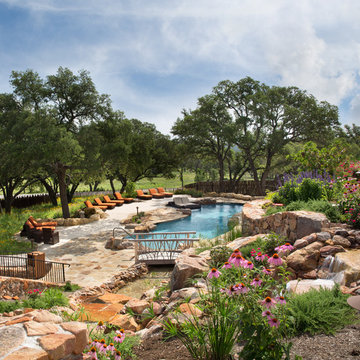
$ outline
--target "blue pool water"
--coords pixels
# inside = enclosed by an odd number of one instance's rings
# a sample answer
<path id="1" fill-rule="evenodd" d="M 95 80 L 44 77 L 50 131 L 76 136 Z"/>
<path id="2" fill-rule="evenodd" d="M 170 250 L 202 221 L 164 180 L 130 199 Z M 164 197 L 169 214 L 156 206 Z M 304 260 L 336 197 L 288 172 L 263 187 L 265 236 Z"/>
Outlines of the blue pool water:
<path id="1" fill-rule="evenodd" d="M 227 223 L 231 216 L 242 211 L 242 205 L 238 204 L 218 204 L 214 205 L 202 205 L 201 209 L 192 210 L 191 216 L 181 219 L 158 224 L 154 232 L 164 232 L 187 231 L 196 231 L 196 237 L 209 238 L 213 238 L 228 231 Z"/>

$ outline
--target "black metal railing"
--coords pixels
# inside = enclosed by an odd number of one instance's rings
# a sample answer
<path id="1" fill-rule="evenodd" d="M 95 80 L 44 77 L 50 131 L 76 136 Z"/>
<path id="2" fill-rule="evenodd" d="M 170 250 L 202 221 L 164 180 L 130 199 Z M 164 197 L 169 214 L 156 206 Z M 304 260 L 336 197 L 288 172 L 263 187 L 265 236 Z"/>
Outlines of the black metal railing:
<path id="1" fill-rule="evenodd" d="M 58 283 L 65 282 L 65 266 L 70 266 L 69 264 L 38 259 L 31 257 L 31 254 L 7 255 L 0 255 L 0 276 L 14 277 Z"/>

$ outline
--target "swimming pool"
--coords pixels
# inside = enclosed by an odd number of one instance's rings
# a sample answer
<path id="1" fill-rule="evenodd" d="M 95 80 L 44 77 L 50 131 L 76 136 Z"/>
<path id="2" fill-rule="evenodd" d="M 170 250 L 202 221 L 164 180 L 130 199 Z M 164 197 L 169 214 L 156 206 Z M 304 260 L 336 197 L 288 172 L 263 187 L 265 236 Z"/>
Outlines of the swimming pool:
<path id="1" fill-rule="evenodd" d="M 233 215 L 242 211 L 243 204 L 215 204 L 213 205 L 202 205 L 201 209 L 192 210 L 192 215 L 185 218 L 163 223 L 157 224 L 156 229 L 152 232 L 164 232 L 187 231 L 196 231 L 196 237 L 208 238 L 209 239 L 213 238 L 228 231 L 228 227 L 227 225 L 228 221 Z"/>

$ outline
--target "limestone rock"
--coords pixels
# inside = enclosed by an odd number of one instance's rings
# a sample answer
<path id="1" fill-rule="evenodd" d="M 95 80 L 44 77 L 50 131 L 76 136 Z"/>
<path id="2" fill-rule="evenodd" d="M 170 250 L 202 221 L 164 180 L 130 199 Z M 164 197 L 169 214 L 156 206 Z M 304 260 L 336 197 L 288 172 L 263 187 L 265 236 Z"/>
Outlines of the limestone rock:
<path id="1" fill-rule="evenodd" d="M 300 249 L 310 244 L 308 242 L 306 239 L 302 238 L 303 239 L 299 239 L 295 241 L 294 245 L 293 245 L 296 250 L 299 249 Z"/>
<path id="2" fill-rule="evenodd" d="M 172 273 L 171 280 L 171 291 L 183 288 L 186 280 L 193 276 L 202 272 L 208 270 L 208 265 L 202 257 L 198 256 L 188 256 L 182 254 L 176 259 L 174 269 Z"/>
<path id="3" fill-rule="evenodd" d="M 292 280 L 288 282 L 286 286 L 287 290 L 291 293 L 301 294 L 309 291 L 313 289 L 317 289 L 324 288 L 331 289 L 335 286 L 335 282 L 333 280 L 317 279 L 315 280 Z"/>
<path id="4" fill-rule="evenodd" d="M 184 314 L 193 316 L 200 317 L 204 314 L 203 313 L 198 307 L 193 304 L 189 303 L 184 303 L 179 306 L 179 308 L 180 312 Z"/>
<path id="5" fill-rule="evenodd" d="M 171 302 L 172 300 L 181 299 L 194 299 L 198 297 L 199 297 L 199 291 L 198 289 L 193 287 L 188 287 L 190 288 L 181 288 L 183 289 L 176 290 L 171 294 L 170 298 Z"/>
<path id="6" fill-rule="evenodd" d="M 126 303 L 135 298 L 125 295 L 121 294 L 105 293 L 105 294 L 99 297 L 99 299 L 100 299 L 106 303 L 115 304 L 126 304 Z"/>
<path id="7" fill-rule="evenodd" d="M 336 245 L 332 246 L 328 245 L 323 247 L 320 249 L 320 254 L 322 257 L 326 257 L 330 255 L 334 255 L 337 253 L 341 252 L 345 252 L 345 251 L 343 247 L 339 245 Z"/>
<path id="8" fill-rule="evenodd" d="M 331 237 L 331 236 L 329 232 L 321 232 L 316 234 L 317 241 L 325 242 L 326 241 L 332 238 Z"/>
<path id="9" fill-rule="evenodd" d="M 347 286 L 352 282 L 356 281 L 360 279 L 360 249 L 352 250 L 336 254 L 335 257 L 333 272 L 338 273 L 336 272 L 344 271 L 343 284 Z"/>
<path id="10" fill-rule="evenodd" d="M 20 327 L 10 326 L 8 326 L 0 328 L 0 359 L 14 349 L 18 347 L 24 342 L 26 334 L 25 333 L 24 329 Z"/>
<path id="11" fill-rule="evenodd" d="M 75 347 L 75 336 L 68 334 L 54 334 L 48 335 L 39 338 L 39 344 L 49 355 L 50 359 L 55 360 L 63 359 L 65 357 L 69 355 L 74 351 Z"/>
<path id="12" fill-rule="evenodd" d="M 136 322 L 133 317 L 132 317 L 128 315 L 119 314 L 109 321 L 109 324 L 122 328 L 125 330 L 137 331 L 141 328 L 140 327 Z"/>
<path id="13" fill-rule="evenodd" d="M 35 321 L 30 321 L 26 323 L 25 322 L 24 326 L 27 332 L 28 337 L 29 336 L 36 336 L 53 334 L 57 333 L 58 329 L 58 327 L 52 323 L 48 323 L 44 322 L 40 323 Z"/>
<path id="14" fill-rule="evenodd" d="M 298 272 L 305 272 L 313 270 L 317 268 L 319 257 L 320 259 L 320 248 L 324 245 L 320 242 L 315 242 L 303 248 L 295 251 L 288 256 L 286 260 L 288 266 Z"/>
<path id="15" fill-rule="evenodd" d="M 351 246 L 351 242 L 346 238 L 340 235 L 334 235 L 332 239 L 334 245 L 339 245 L 345 248 L 347 248 Z"/>
<path id="16" fill-rule="evenodd" d="M 22 347 L 22 348 L 11 353 L 11 354 L 4 358 L 4 360 L 47 360 L 49 359 L 48 354 L 44 351 L 45 350 L 26 347 Z"/>
<path id="17" fill-rule="evenodd" d="M 82 323 L 73 321 L 71 322 L 66 322 L 61 324 L 61 327 L 66 331 L 68 331 L 72 333 L 75 337 L 75 346 L 73 352 L 75 354 L 81 354 L 87 345 L 89 341 L 88 331 L 86 323 Z"/>
<path id="18" fill-rule="evenodd" d="M 39 322 L 45 322 L 60 323 L 62 322 L 62 318 L 61 317 L 50 312 L 46 310 L 37 310 L 33 312 L 33 320 Z"/>
<path id="19" fill-rule="evenodd" d="M 148 302 L 145 300 L 131 299 L 133 300 L 128 301 L 126 305 L 126 307 L 130 309 L 136 314 L 141 314 L 144 310 L 150 306 L 149 302 Z"/>

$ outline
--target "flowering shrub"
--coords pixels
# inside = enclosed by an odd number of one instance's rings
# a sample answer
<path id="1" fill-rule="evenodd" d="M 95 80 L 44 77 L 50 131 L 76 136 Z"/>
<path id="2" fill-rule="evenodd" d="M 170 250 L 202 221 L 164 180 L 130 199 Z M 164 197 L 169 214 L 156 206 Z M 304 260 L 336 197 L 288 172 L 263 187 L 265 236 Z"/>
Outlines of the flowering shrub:
<path id="1" fill-rule="evenodd" d="M 347 222 L 355 228 L 360 228 L 360 162 L 355 163 L 353 162 L 348 162 L 346 163 L 342 163 L 337 170 L 338 172 L 338 180 L 342 182 L 343 186 L 343 197 L 340 203 L 340 208 L 345 215 Z"/>
<path id="2" fill-rule="evenodd" d="M 117 330 L 115 331 L 110 329 L 110 333 L 108 330 L 107 325 L 100 321 L 99 321 L 96 327 L 95 327 L 90 331 L 90 335 L 91 341 L 85 349 L 84 352 L 90 355 L 92 360 L 101 360 L 105 359 L 118 360 L 130 358 L 134 356 L 132 352 L 132 347 L 138 343 L 138 338 L 133 336 L 134 337 L 126 337 L 123 329 Z"/>
<path id="3" fill-rule="evenodd" d="M 42 292 L 38 289 L 33 289 L 35 290 L 29 290 L 27 294 L 29 299 L 33 299 L 33 300 L 37 298 L 41 295 Z"/>
<path id="4" fill-rule="evenodd" d="M 241 359 L 277 359 L 290 358 L 289 354 L 291 343 L 287 343 L 287 334 L 291 320 L 287 316 L 287 294 L 285 290 L 288 274 L 284 268 L 281 256 L 288 254 L 293 248 L 290 243 L 275 247 L 277 252 L 270 256 L 258 250 L 252 249 L 252 261 L 244 258 L 239 250 L 235 250 L 220 269 L 212 268 L 207 276 L 209 293 L 202 296 L 203 310 L 206 314 L 206 321 L 201 322 L 195 317 L 189 317 L 185 323 L 179 322 L 175 325 L 170 322 L 165 323 L 166 329 L 173 335 L 178 335 L 195 359 L 229 359 L 234 342 L 241 342 L 245 344 L 239 355 Z"/>
<path id="5" fill-rule="evenodd" d="M 309 171 L 307 172 L 302 172 L 296 175 L 292 174 L 284 174 L 282 181 L 278 176 L 278 192 L 273 197 L 273 202 L 287 205 L 292 202 L 299 201 L 299 200 L 304 201 L 325 199 L 330 201 L 335 199 L 339 191 L 338 185 L 335 177 L 332 177 L 327 173 L 320 174 L 316 171 Z"/>

